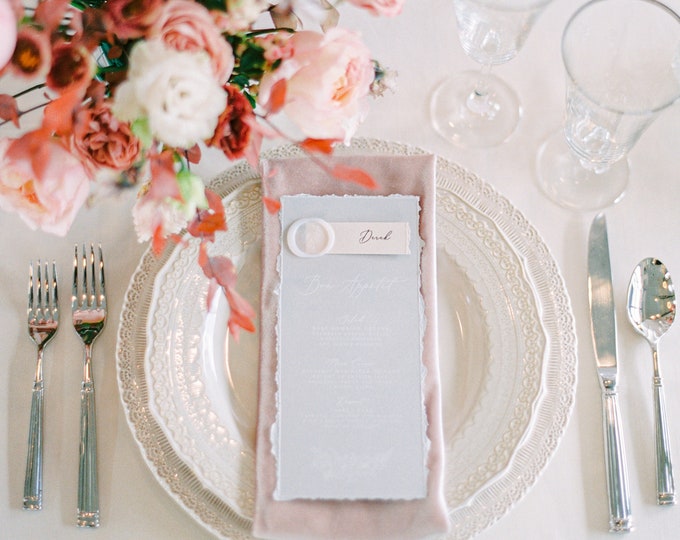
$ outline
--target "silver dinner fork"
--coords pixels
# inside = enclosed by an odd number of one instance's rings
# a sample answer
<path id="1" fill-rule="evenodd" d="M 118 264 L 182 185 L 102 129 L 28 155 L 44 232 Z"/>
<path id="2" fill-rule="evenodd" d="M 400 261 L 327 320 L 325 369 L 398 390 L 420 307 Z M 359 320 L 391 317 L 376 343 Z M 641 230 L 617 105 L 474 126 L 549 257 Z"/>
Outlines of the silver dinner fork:
<path id="1" fill-rule="evenodd" d="M 59 314 L 56 264 L 52 261 L 52 275 L 50 280 L 48 262 L 44 263 L 44 279 L 42 262 L 38 261 L 36 274 L 34 282 L 34 263 L 29 263 L 28 305 L 27 322 L 29 335 L 37 346 L 37 356 L 31 402 L 27 457 L 23 499 L 23 508 L 31 510 L 40 510 L 42 506 L 43 484 L 43 426 L 44 404 L 43 349 L 57 331 Z"/>
<path id="2" fill-rule="evenodd" d="M 107 315 L 103 257 L 100 244 L 98 248 L 98 257 L 96 261 L 94 246 L 90 245 L 88 262 L 88 254 L 84 244 L 82 248 L 82 255 L 79 261 L 77 244 L 75 250 L 72 295 L 72 319 L 75 330 L 84 343 L 84 359 L 81 389 L 80 444 L 78 488 L 77 525 L 81 527 L 99 527 L 99 503 L 98 490 L 95 391 L 92 367 L 92 344 L 103 328 Z"/>

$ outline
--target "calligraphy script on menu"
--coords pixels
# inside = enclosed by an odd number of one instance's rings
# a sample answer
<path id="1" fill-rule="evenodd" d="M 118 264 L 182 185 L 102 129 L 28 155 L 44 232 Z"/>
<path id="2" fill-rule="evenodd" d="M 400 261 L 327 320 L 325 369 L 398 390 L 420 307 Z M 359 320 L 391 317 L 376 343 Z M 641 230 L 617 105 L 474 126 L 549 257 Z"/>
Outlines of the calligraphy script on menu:
<path id="1" fill-rule="evenodd" d="M 420 292 L 419 198 L 414 196 L 362 196 L 348 197 L 299 195 L 282 197 L 281 219 L 280 290 L 278 325 L 277 419 L 273 429 L 273 448 L 277 461 L 277 486 L 274 496 L 278 499 L 412 499 L 426 497 L 426 420 L 422 392 L 423 301 Z M 296 255 L 286 241 L 297 242 L 295 235 L 287 237 L 287 231 L 312 214 L 325 231 L 323 255 L 310 257 Z M 372 245 L 392 244 L 386 251 L 365 248 Z"/>

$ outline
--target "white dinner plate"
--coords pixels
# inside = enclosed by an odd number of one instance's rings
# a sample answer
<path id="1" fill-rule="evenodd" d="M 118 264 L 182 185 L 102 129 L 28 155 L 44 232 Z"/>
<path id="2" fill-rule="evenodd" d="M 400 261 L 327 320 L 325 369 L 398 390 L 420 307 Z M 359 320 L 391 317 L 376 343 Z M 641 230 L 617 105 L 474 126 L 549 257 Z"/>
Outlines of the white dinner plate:
<path id="1" fill-rule="evenodd" d="M 450 538 L 467 538 L 489 526 L 511 508 L 532 485 L 554 451 L 570 416 L 575 388 L 576 340 L 569 300 L 557 266 L 536 231 L 510 203 L 479 178 L 448 161 L 437 158 L 438 316 L 446 456 L 445 494 L 452 523 Z M 171 496 L 204 526 L 223 539 L 250 538 L 254 496 L 254 436 L 257 402 L 258 335 L 242 333 L 238 344 L 227 336 L 227 302 L 221 294 L 215 297 L 210 311 L 206 310 L 208 283 L 197 263 L 198 244 L 191 239 L 158 257 L 147 251 L 132 278 L 123 307 L 118 337 L 117 358 L 120 391 L 130 427 L 152 472 Z M 216 179 L 211 187 L 223 197 L 230 229 L 215 240 L 214 251 L 232 256 L 239 270 L 239 289 L 254 306 L 259 306 L 261 199 L 260 181 L 246 165 L 237 165 Z M 399 144 L 358 139 L 346 153 L 415 154 L 423 151 Z M 297 156 L 299 151 L 290 145 L 268 153 L 273 157 Z"/>

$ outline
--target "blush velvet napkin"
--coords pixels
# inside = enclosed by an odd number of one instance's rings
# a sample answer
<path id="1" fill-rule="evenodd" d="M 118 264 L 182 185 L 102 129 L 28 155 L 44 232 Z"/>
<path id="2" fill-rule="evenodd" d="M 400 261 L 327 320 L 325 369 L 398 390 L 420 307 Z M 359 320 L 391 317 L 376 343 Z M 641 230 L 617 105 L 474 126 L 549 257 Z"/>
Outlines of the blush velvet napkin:
<path id="1" fill-rule="evenodd" d="M 444 460 L 439 369 L 437 351 L 435 200 L 435 158 L 429 155 L 403 156 L 335 156 L 335 162 L 348 166 L 360 168 L 373 176 L 380 187 L 373 190 L 364 189 L 357 185 L 332 178 L 309 158 L 276 159 L 263 162 L 263 176 L 267 184 L 267 195 L 272 198 L 303 193 L 311 195 L 389 195 L 394 193 L 420 196 L 420 235 L 424 242 L 421 258 L 421 291 L 425 304 L 426 327 L 424 332 L 422 361 L 425 371 L 422 387 L 427 419 L 427 436 L 430 442 L 427 460 L 427 494 L 425 498 L 409 500 L 320 500 L 300 499 L 281 501 L 273 498 L 277 478 L 276 459 L 272 452 L 271 431 L 277 412 L 276 398 L 278 283 L 277 261 L 281 246 L 281 224 L 279 215 L 264 212 L 261 318 L 261 347 L 260 354 L 258 420 L 256 439 L 256 494 L 253 533 L 257 538 L 276 539 L 415 539 L 445 533 L 449 528 L 448 512 L 443 493 Z"/>

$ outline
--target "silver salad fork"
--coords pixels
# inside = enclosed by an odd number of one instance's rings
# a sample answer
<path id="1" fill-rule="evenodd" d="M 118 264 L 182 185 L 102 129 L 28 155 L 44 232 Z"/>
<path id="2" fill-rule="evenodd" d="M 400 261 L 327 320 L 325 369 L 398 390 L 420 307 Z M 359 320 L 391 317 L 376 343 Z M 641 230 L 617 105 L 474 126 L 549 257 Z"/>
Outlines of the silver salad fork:
<path id="1" fill-rule="evenodd" d="M 42 506 L 43 484 L 43 426 L 44 404 L 43 349 L 57 331 L 59 314 L 56 264 L 52 261 L 52 273 L 51 280 L 47 262 L 44 265 L 44 279 L 42 263 L 38 260 L 36 276 L 34 282 L 34 266 L 32 261 L 29 266 L 28 303 L 27 318 L 28 334 L 37 346 L 37 358 L 32 393 L 25 478 L 23 500 L 23 508 L 31 510 L 40 510 Z"/>
<path id="2" fill-rule="evenodd" d="M 78 488 L 77 523 L 78 527 L 99 527 L 99 502 L 98 491 L 95 391 L 92 367 L 92 344 L 103 328 L 107 315 L 103 258 L 100 244 L 98 248 L 98 258 L 96 262 L 94 246 L 90 244 L 88 265 L 88 254 L 83 244 L 80 264 L 77 244 L 75 250 L 72 295 L 72 319 L 75 330 L 84 343 L 84 359 L 81 389 L 80 446 Z M 82 273 L 79 280 L 79 266 Z M 90 270 L 88 279 L 88 266 Z"/>

